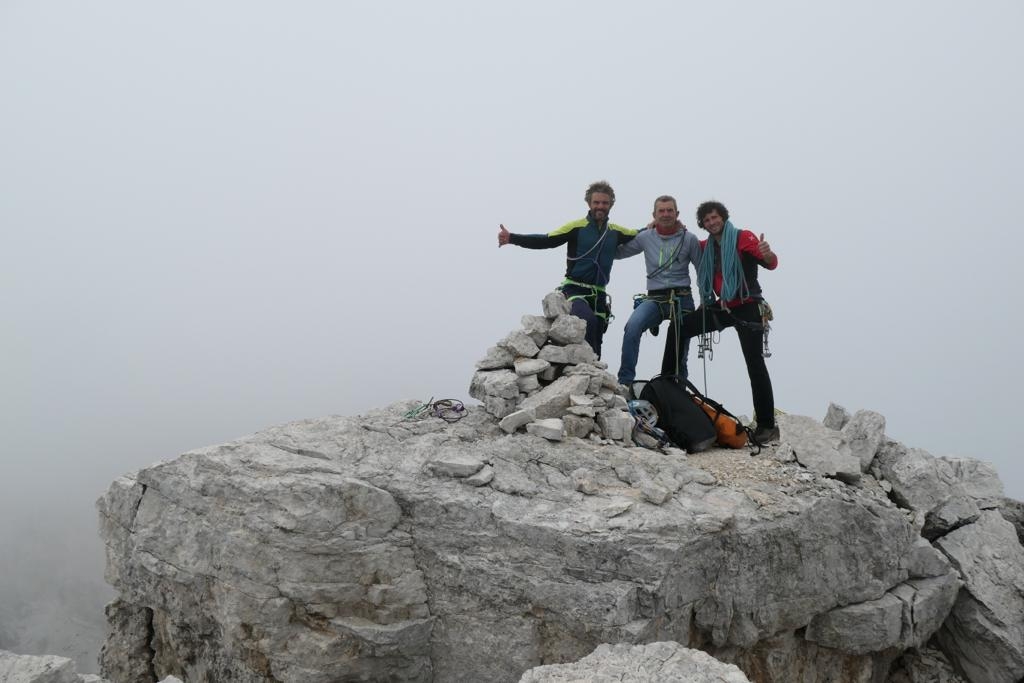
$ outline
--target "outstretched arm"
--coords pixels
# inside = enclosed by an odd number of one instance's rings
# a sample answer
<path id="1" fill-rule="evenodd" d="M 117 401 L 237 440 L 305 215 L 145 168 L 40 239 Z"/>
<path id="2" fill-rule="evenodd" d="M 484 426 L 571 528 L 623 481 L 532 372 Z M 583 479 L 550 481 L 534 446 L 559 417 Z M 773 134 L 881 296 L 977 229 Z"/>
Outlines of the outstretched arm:
<path id="1" fill-rule="evenodd" d="M 502 224 L 498 234 L 499 247 L 509 244 L 531 249 L 547 249 L 557 247 L 566 244 L 570 237 L 570 233 L 540 234 L 528 234 L 510 233 Z"/>

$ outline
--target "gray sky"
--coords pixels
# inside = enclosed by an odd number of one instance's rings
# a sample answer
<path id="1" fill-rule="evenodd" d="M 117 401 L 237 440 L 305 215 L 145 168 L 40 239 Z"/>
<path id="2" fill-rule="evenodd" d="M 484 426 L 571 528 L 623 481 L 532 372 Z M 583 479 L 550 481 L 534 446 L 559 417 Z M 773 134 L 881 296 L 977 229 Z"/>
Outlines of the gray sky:
<path id="1" fill-rule="evenodd" d="M 565 250 L 539 252 L 495 245 L 499 222 L 516 232 L 544 232 L 584 214 L 583 188 L 606 177 L 619 195 L 611 220 L 634 227 L 647 222 L 656 195 L 675 194 L 689 226 L 696 203 L 714 197 L 727 203 L 738 226 L 765 233 L 781 261 L 761 282 L 776 313 L 769 364 L 780 409 L 821 418 L 830 401 L 883 413 L 891 437 L 939 455 L 969 456 L 994 462 L 1011 496 L 1024 499 L 1024 470 L 1016 457 L 1020 320 L 1007 302 L 1019 284 L 1011 273 L 1024 147 L 1020 2 L 536 2 L 507 3 L 205 2 L 154 3 L 0 0 L 0 423 L 3 434 L 0 535 L 25 524 L 52 544 L 57 526 L 82 531 L 66 548 L 92 547 L 95 523 L 92 502 L 122 472 L 285 421 L 328 414 L 358 414 L 403 398 L 466 399 L 474 364 L 562 279 Z M 726 332 L 707 371 L 709 393 L 738 413 L 750 413 L 750 392 L 734 333 Z M 618 263 L 610 286 L 617 318 L 606 336 L 605 357 L 614 373 L 632 294 L 644 288 L 642 258 Z M 663 336 L 641 346 L 640 377 L 657 371 Z"/>

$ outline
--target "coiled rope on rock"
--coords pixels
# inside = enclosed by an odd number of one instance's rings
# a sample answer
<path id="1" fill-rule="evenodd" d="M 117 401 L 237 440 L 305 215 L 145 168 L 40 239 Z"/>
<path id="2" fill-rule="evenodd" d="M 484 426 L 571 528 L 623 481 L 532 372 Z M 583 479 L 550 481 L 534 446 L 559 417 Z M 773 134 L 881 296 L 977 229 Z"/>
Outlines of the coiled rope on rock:
<path id="1" fill-rule="evenodd" d="M 447 422 L 452 423 L 462 419 L 468 413 L 463 402 L 456 399 L 440 399 L 435 402 L 432 396 L 428 401 L 415 406 L 403 415 L 403 419 L 411 420 L 420 419 L 427 416 L 437 417 Z"/>

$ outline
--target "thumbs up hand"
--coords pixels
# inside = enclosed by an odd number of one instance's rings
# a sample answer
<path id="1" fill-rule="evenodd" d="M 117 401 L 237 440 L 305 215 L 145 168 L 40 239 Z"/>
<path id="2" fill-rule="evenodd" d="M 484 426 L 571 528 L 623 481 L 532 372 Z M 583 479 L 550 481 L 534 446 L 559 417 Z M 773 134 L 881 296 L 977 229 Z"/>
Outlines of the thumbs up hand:
<path id="1" fill-rule="evenodd" d="M 509 243 L 509 236 L 510 234 L 503 224 L 499 225 L 498 242 L 499 248 Z"/>
<path id="2" fill-rule="evenodd" d="M 765 239 L 764 233 L 761 233 L 759 237 L 758 246 L 758 251 L 763 262 L 770 264 L 775 261 L 775 256 L 769 244 Z"/>

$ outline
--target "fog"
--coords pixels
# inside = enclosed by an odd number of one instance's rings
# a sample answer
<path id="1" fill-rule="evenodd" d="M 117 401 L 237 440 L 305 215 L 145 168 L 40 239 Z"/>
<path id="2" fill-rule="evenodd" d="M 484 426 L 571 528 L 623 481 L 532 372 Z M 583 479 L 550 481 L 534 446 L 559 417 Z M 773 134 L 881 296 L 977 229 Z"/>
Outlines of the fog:
<path id="1" fill-rule="evenodd" d="M 1010 496 L 1024 498 L 1024 471 L 1016 458 L 1017 389 L 1024 379 L 1014 338 L 1022 326 L 1005 300 L 1015 291 L 1013 254 L 1023 150 L 1020 28 L 1024 7 L 1017 2 L 714 3 L 525 2 L 497 7 L 484 3 L 50 2 L 0 1 L 0 423 L 4 436 L 0 489 L 0 648 L 74 651 L 64 634 L 30 646 L 21 629 L 36 615 L 35 633 L 56 629 L 33 606 L 69 594 L 82 602 L 68 611 L 91 613 L 106 601 L 94 502 L 117 476 L 196 447 L 222 442 L 284 421 L 330 414 L 354 415 L 403 399 L 465 399 L 476 361 L 561 281 L 565 252 L 496 247 L 499 222 L 515 232 L 545 232 L 585 214 L 584 188 L 606 178 L 617 192 L 611 220 L 634 228 L 648 222 L 656 195 L 674 194 L 691 229 L 695 205 L 712 197 L 727 203 L 736 224 L 766 235 L 781 263 L 760 279 L 775 312 L 769 365 L 780 410 L 822 418 L 830 401 L 886 415 L 888 436 L 938 455 L 980 458 L 995 464 Z M 691 354 L 691 374 L 733 412 L 750 414 L 750 392 L 734 332 L 726 332 L 706 368 Z M 631 296 L 645 287 L 642 258 L 617 263 L 610 288 L 616 317 L 605 339 L 604 359 L 615 372 Z M 658 371 L 663 338 L 644 337 L 638 377 Z"/>

